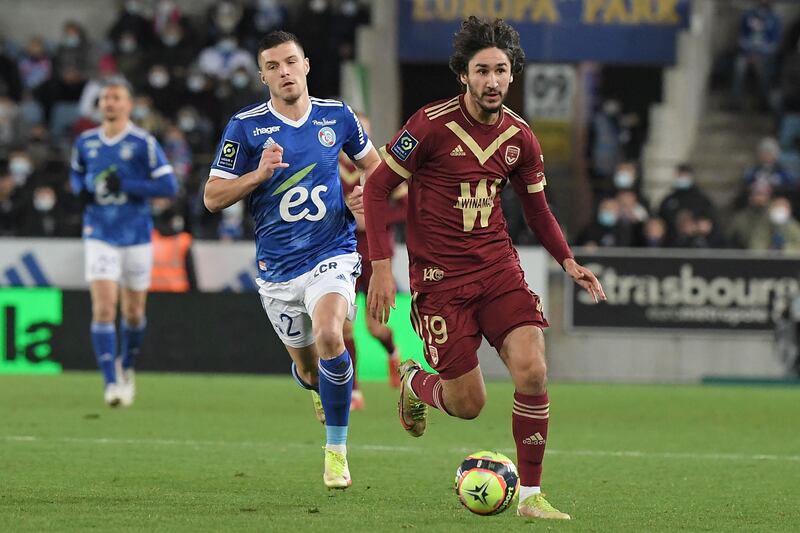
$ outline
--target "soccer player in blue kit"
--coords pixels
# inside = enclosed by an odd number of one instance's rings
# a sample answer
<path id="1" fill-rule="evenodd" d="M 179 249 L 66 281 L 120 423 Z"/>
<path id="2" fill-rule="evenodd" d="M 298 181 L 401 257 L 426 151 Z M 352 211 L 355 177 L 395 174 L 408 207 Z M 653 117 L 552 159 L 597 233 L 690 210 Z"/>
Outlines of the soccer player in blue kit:
<path id="1" fill-rule="evenodd" d="M 361 257 L 356 253 L 355 220 L 343 197 L 338 168 L 338 153 L 343 150 L 368 176 L 380 163 L 379 156 L 353 111 L 342 102 L 309 97 L 306 80 L 310 65 L 296 36 L 279 30 L 268 34 L 260 43 L 257 56 L 262 81 L 269 89 L 270 101 L 246 107 L 232 117 L 223 134 L 204 192 L 205 206 L 214 213 L 247 197 L 255 225 L 259 293 L 264 309 L 292 359 L 292 375 L 299 385 L 315 394 L 316 413 L 327 429 L 323 481 L 328 488 L 345 489 L 351 485 L 346 446 L 354 368 L 343 341 L 342 328 L 345 320 L 355 318 L 355 281 L 361 270 Z M 360 213 L 360 194 L 350 208 Z"/>
<path id="2" fill-rule="evenodd" d="M 105 83 L 99 98 L 102 124 L 81 134 L 74 142 L 70 178 L 72 189 L 84 202 L 83 236 L 85 241 L 85 276 L 90 285 L 92 304 L 91 338 L 97 362 L 105 381 L 104 400 L 111 407 L 132 405 L 135 392 L 134 364 L 141 347 L 146 325 L 145 306 L 152 265 L 151 231 L 153 226 L 149 198 L 174 196 L 177 191 L 176 177 L 160 145 L 152 135 L 131 123 L 132 89 L 124 78 L 113 78 Z M 116 307 L 120 299 L 122 314 L 120 352 L 117 358 Z"/>

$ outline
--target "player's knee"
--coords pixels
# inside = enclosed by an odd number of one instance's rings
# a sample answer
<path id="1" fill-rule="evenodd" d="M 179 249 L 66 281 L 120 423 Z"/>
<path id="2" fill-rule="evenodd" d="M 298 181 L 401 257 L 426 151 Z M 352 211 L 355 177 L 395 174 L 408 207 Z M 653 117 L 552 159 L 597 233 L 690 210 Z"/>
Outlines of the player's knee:
<path id="1" fill-rule="evenodd" d="M 116 321 L 116 310 L 115 306 L 103 302 L 93 303 L 92 310 L 92 317 L 94 322 L 101 322 L 106 323 Z"/>
<path id="2" fill-rule="evenodd" d="M 479 397 L 477 398 L 470 398 L 461 401 L 454 411 L 454 415 L 460 418 L 469 420 L 477 418 L 480 414 L 485 404 L 485 397 Z"/>
<path id="3" fill-rule="evenodd" d="M 527 364 L 521 373 L 522 380 L 526 385 L 526 389 L 533 391 L 538 394 L 546 391 L 547 383 L 547 372 L 546 363 L 542 360 L 535 360 Z"/>
<path id="4" fill-rule="evenodd" d="M 341 329 L 337 329 L 329 327 L 321 327 L 315 330 L 315 341 L 321 356 L 327 355 L 334 356 L 339 355 L 343 349 L 343 339 Z"/>

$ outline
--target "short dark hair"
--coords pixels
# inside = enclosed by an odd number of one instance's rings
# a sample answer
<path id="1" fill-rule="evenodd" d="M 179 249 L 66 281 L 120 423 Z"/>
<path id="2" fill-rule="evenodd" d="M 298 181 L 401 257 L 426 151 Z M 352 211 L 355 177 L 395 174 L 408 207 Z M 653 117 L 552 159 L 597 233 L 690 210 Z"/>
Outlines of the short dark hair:
<path id="1" fill-rule="evenodd" d="M 134 98 L 134 92 L 133 88 L 131 84 L 124 76 L 119 75 L 115 75 L 102 82 L 101 90 L 112 87 L 122 87 L 126 89 L 131 97 Z"/>
<path id="2" fill-rule="evenodd" d="M 520 45 L 520 37 L 518 32 L 510 25 L 498 18 L 491 22 L 479 19 L 475 16 L 471 16 L 462 22 L 461 29 L 455 34 L 453 45 L 454 50 L 449 61 L 450 68 L 457 76 L 467 73 L 469 62 L 476 53 L 487 48 L 495 47 L 504 51 L 509 59 L 512 74 L 519 74 L 523 69 L 525 61 L 525 55 Z"/>
<path id="3" fill-rule="evenodd" d="M 693 167 L 688 163 L 681 163 L 676 166 L 676 172 L 679 173 L 693 173 Z"/>
<path id="4" fill-rule="evenodd" d="M 303 54 L 304 56 L 304 49 L 297 36 L 292 33 L 280 30 L 276 30 L 269 33 L 259 41 L 257 55 L 257 63 L 260 63 L 260 59 L 262 52 L 288 42 L 294 42 Z"/>

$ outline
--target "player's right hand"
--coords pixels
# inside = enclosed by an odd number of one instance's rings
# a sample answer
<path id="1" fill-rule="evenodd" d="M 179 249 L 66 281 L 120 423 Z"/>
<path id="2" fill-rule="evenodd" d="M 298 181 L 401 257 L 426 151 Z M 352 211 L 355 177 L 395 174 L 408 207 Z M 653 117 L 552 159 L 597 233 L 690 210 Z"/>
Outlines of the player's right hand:
<path id="1" fill-rule="evenodd" d="M 282 161 L 283 148 L 275 142 L 263 150 L 258 167 L 259 174 L 263 179 L 260 181 L 266 181 L 272 177 L 276 169 L 289 167 L 289 164 Z"/>
<path id="2" fill-rule="evenodd" d="M 369 315 L 374 319 L 383 324 L 387 323 L 389 319 L 391 309 L 396 308 L 395 303 L 396 287 L 391 268 L 391 259 L 385 259 L 378 261 L 372 261 L 373 271 L 368 289 L 367 302 L 367 307 Z"/>

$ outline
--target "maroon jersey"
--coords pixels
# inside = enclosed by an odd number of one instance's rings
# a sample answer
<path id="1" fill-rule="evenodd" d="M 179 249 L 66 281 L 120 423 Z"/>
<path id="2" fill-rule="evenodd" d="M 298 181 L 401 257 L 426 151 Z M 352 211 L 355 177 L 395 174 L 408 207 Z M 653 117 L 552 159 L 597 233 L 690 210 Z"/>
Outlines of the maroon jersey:
<path id="1" fill-rule="evenodd" d="M 470 116 L 461 96 L 438 102 L 416 112 L 387 146 L 383 154 L 385 162 L 397 174 L 408 181 L 407 247 L 409 254 L 411 287 L 417 292 L 429 292 L 450 289 L 517 265 L 519 260 L 511 241 L 500 205 L 500 192 L 510 181 L 519 194 L 541 193 L 545 185 L 543 158 L 538 140 L 523 119 L 504 106 L 495 124 L 483 125 Z"/>

